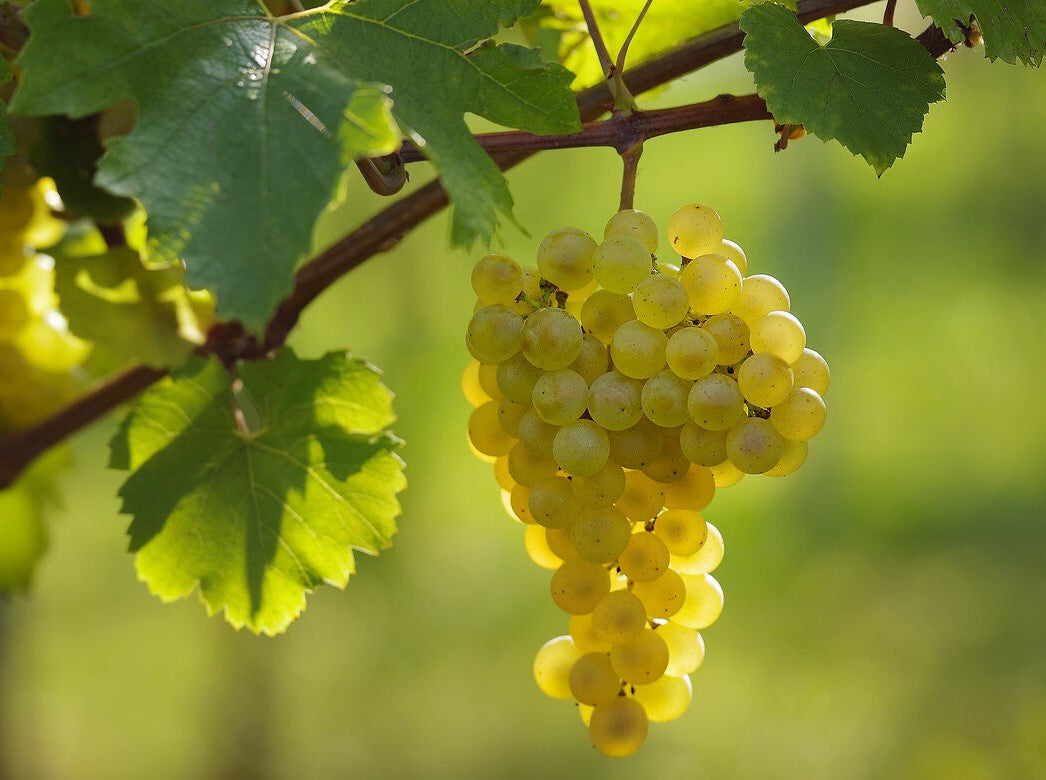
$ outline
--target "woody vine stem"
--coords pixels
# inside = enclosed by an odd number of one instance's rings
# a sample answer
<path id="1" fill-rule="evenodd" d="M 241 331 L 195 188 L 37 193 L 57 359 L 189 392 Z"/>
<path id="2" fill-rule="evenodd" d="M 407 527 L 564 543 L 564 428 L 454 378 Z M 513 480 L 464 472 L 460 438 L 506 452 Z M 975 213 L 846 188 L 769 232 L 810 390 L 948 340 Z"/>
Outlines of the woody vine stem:
<path id="1" fill-rule="evenodd" d="M 742 50 L 743 35 L 735 22 L 698 36 L 625 72 L 621 67 L 628 47 L 624 47 L 615 67 L 607 53 L 605 69 L 613 78 L 577 93 L 578 110 L 585 127 L 581 132 L 563 136 L 540 136 L 518 131 L 476 135 L 476 140 L 489 152 L 502 170 L 509 170 L 539 150 L 608 145 L 621 153 L 624 166 L 621 208 L 631 208 L 634 197 L 635 174 L 644 139 L 692 129 L 771 118 L 763 101 L 756 94 L 738 97 L 726 95 L 699 103 L 647 112 L 621 111 L 620 96 L 643 93 Z M 238 360 L 260 360 L 284 344 L 303 310 L 334 282 L 370 258 L 394 247 L 406 234 L 449 204 L 446 193 L 437 179 L 398 200 L 303 265 L 296 274 L 294 289 L 274 313 L 263 336 L 248 333 L 236 322 L 219 323 L 210 330 L 207 341 L 195 351 L 202 356 L 215 355 L 229 365 Z M 140 364 L 110 379 L 51 417 L 30 428 L 0 438 L 0 488 L 10 485 L 37 456 L 144 391 L 170 372 Z M 871 4 L 873 0 L 799 0 L 797 16 L 804 23 Z M 917 38 L 935 58 L 954 48 L 940 28 L 932 25 Z M 0 35 L 7 41 L 25 39 L 18 20 L 4 9 L 0 15 Z M 406 142 L 398 153 L 404 164 L 423 159 L 414 146 Z M 609 120 L 593 122 L 608 111 L 613 112 Z M 580 0 L 583 10 L 588 0 Z"/>

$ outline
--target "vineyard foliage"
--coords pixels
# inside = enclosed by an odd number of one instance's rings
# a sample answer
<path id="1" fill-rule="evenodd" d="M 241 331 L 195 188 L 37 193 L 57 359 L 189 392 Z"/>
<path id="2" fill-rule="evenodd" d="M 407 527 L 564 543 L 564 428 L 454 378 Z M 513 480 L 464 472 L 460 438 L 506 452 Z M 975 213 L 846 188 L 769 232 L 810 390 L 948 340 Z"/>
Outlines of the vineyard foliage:
<path id="1" fill-rule="evenodd" d="M 215 351 L 208 335 L 238 321 L 245 342 L 260 336 L 295 285 L 295 272 L 316 252 L 313 231 L 323 211 L 342 200 L 354 160 L 391 155 L 407 140 L 431 163 L 453 206 L 449 240 L 456 245 L 489 244 L 516 227 L 508 182 L 470 130 L 469 114 L 508 129 L 548 136 L 582 129 L 574 91 L 601 79 L 576 3 L 521 0 L 336 0 L 300 12 L 275 13 L 269 4 L 244 0 L 192 0 L 174 4 L 147 0 L 38 1 L 0 4 L 4 29 L 25 33 L 4 36 L 0 73 L 0 153 L 5 159 L 3 209 L 32 189 L 64 220 L 60 231 L 43 240 L 30 222 L 4 224 L 5 240 L 27 248 L 25 264 L 0 279 L 0 287 L 24 290 L 29 278 L 45 280 L 35 331 L 0 333 L 20 356 L 37 357 L 49 326 L 81 351 L 63 369 L 83 398 L 136 363 L 171 373 L 139 396 L 112 443 L 111 466 L 129 472 L 121 495 L 139 575 L 165 601 L 199 591 L 209 611 L 256 632 L 279 633 L 302 611 L 307 593 L 324 582 L 343 587 L 354 570 L 353 549 L 373 554 L 391 543 L 404 480 L 390 392 L 366 360 L 336 352 L 311 362 L 276 344 L 268 357 Z M 744 34 L 745 65 L 775 121 L 840 144 L 881 175 L 903 155 L 932 104 L 945 96 L 944 72 L 924 42 L 893 26 L 872 22 L 821 20 L 811 32 L 796 17 L 817 3 L 682 2 L 658 0 L 639 29 L 628 64 L 654 59 L 678 44 L 710 34 Z M 983 42 L 987 58 L 1038 67 L 1046 47 L 1046 11 L 1038 0 L 918 0 L 918 6 L 954 44 Z M 41 510 L 53 457 L 0 493 L 1 587 L 24 589 L 45 546 Z M 33 370 L 4 352 L 0 361 L 0 456 L 12 455 L 36 424 L 57 421 L 73 398 L 63 391 L 48 407 L 24 414 L 13 401 L 36 392 L 56 371 Z M 643 2 L 591 3 L 613 51 L 624 40 Z"/>

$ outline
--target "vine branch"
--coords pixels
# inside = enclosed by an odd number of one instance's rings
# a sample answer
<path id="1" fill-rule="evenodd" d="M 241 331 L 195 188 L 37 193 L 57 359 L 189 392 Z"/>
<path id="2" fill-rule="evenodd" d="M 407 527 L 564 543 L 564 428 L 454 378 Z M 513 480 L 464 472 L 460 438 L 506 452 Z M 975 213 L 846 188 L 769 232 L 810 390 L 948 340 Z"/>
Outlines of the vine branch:
<path id="1" fill-rule="evenodd" d="M 448 205 L 448 196 L 437 179 L 388 207 L 298 269 L 293 292 L 278 306 L 261 341 L 244 331 L 238 323 L 221 323 L 210 331 L 208 342 L 196 351 L 201 355 L 217 355 L 227 363 L 239 359 L 259 359 L 283 344 L 306 306 L 338 279 L 376 254 L 392 248 L 409 232 Z M 139 365 L 106 382 L 40 424 L 0 438 L 0 489 L 11 484 L 28 464 L 44 451 L 103 416 L 166 376 L 168 371 Z M 649 133 L 661 123 L 679 123 L 679 130 L 767 117 L 765 103 L 751 95 L 738 98 L 725 96 L 700 104 L 612 119 L 574 135 L 578 145 L 616 145 L 621 142 L 605 143 L 615 132 L 623 132 L 622 118 L 638 123 Z M 698 36 L 620 75 L 631 94 L 640 94 L 741 50 L 743 34 L 735 22 Z M 502 147 L 494 152 L 498 166 L 507 171 L 539 150 L 558 148 L 559 136 L 533 136 L 510 134 L 489 134 L 487 143 Z M 606 81 L 579 92 L 576 99 L 582 121 L 591 123 L 614 106 L 614 98 Z M 804 23 L 871 4 L 872 0 L 799 0 L 797 16 Z M 918 39 L 935 57 L 955 48 L 939 29 L 932 25 Z M 727 119 L 731 112 L 747 113 L 748 118 Z M 602 143 L 594 140 L 605 133 Z"/>

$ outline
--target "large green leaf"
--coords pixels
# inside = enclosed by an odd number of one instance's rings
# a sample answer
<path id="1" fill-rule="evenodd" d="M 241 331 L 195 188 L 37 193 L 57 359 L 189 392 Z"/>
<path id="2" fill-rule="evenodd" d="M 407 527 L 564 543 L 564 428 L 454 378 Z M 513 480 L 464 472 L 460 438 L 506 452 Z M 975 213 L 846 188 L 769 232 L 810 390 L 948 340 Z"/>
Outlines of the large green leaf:
<path id="1" fill-rule="evenodd" d="M 185 597 L 197 586 L 210 614 L 223 610 L 229 624 L 272 635 L 283 631 L 305 606 L 306 593 L 325 582 L 343 588 L 355 569 L 353 548 L 374 554 L 390 544 L 399 508 L 396 495 L 405 485 L 395 439 L 383 430 L 394 420 L 390 395 L 371 366 L 338 353 L 307 362 L 286 349 L 271 361 L 241 365 L 234 383 L 218 360 L 192 360 L 185 368 L 142 395 L 111 444 L 111 467 L 132 471 L 120 491 L 123 512 L 134 516 L 128 532 L 139 575 L 163 601 Z"/>
<path id="2" fill-rule="evenodd" d="M 754 76 L 758 89 L 778 123 L 803 124 L 807 130 L 824 140 L 835 139 L 852 152 L 865 158 L 880 175 L 902 156 L 915 133 L 919 132 L 930 103 L 944 99 L 945 84 L 942 69 L 919 43 L 901 30 L 879 24 L 851 21 L 836 21 L 832 40 L 823 46 L 813 39 L 788 9 L 769 3 L 751 7 L 743 16 L 740 24 L 745 33 L 745 64 Z"/>
<path id="3" fill-rule="evenodd" d="M 922 14 L 932 17 L 953 42 L 959 43 L 966 37 L 960 25 L 968 25 L 974 15 L 983 35 L 986 55 L 991 60 L 998 58 L 1013 65 L 1019 61 L 1028 66 L 1039 66 L 1046 51 L 1046 4 L 1041 0 L 916 0 Z"/>
<path id="4" fill-rule="evenodd" d="M 140 198 L 149 214 L 150 250 L 165 259 L 184 258 L 189 286 L 214 290 L 221 314 L 258 330 L 291 286 L 293 267 L 309 251 L 314 223 L 335 192 L 339 176 L 354 156 L 392 152 L 409 129 L 436 165 L 455 205 L 452 239 L 460 244 L 493 235 L 499 213 L 510 215 L 513 203 L 502 175 L 469 133 L 463 114 L 469 111 L 501 124 L 541 133 L 569 132 L 580 127 L 567 71 L 518 46 L 482 44 L 499 27 L 536 8 L 540 0 L 338 0 L 311 12 L 274 18 L 250 0 L 92 0 L 90 15 L 75 17 L 67 0 L 39 0 L 23 14 L 33 34 L 18 60 L 25 75 L 11 107 L 20 113 L 86 115 L 125 99 L 139 104 L 138 122 L 128 136 L 110 140 L 96 182 L 115 193 Z"/>
<path id="5" fill-rule="evenodd" d="M 180 268 L 148 269 L 143 266 L 137 252 L 125 247 L 86 257 L 64 256 L 57 251 L 55 286 L 62 313 L 68 321 L 70 330 L 78 337 L 93 342 L 89 368 L 97 375 L 108 374 L 135 362 L 157 366 L 173 366 L 183 363 L 193 346 L 179 336 L 178 305 L 182 289 Z"/>

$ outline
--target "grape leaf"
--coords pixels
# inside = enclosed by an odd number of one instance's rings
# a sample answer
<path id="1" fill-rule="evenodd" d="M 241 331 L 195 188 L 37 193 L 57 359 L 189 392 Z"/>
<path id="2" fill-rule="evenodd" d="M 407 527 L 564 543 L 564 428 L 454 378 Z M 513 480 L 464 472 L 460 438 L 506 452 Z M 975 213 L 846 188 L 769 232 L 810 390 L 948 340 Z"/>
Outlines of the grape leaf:
<path id="1" fill-rule="evenodd" d="M 917 0 L 917 5 L 923 14 L 932 18 L 954 43 L 964 41 L 965 33 L 960 24 L 968 26 L 971 16 L 975 17 L 983 35 L 986 56 L 991 60 L 1000 59 L 1011 64 L 1021 62 L 1028 66 L 1039 67 L 1046 52 L 1046 4 L 1039 0 Z"/>
<path id="2" fill-rule="evenodd" d="M 235 384 L 217 360 L 192 359 L 184 368 L 143 394 L 111 443 L 111 467 L 132 472 L 120 490 L 123 512 L 134 516 L 128 531 L 139 577 L 165 602 L 187 596 L 196 586 L 210 614 L 223 610 L 229 624 L 272 635 L 282 632 L 304 607 L 306 593 L 323 583 L 344 587 L 355 568 L 353 549 L 373 554 L 390 545 L 399 508 L 396 495 L 405 485 L 395 437 L 383 430 L 394 420 L 390 394 L 371 366 L 338 353 L 308 362 L 285 350 L 268 362 L 241 365 Z"/>
<path id="3" fill-rule="evenodd" d="M 75 336 L 94 343 L 87 367 L 96 375 L 110 374 L 135 362 L 156 366 L 175 366 L 185 361 L 193 346 L 180 337 L 177 307 L 181 284 L 181 269 L 175 267 L 156 270 L 144 268 L 135 250 L 126 247 L 87 257 L 64 256 L 57 250 L 55 286 L 61 310 Z"/>
<path id="4" fill-rule="evenodd" d="M 568 71 L 521 47 L 483 43 L 499 27 L 536 8 L 540 0 L 336 0 L 314 11 L 274 18 L 250 0 L 92 0 L 87 16 L 73 16 L 68 0 L 39 0 L 23 14 L 32 34 L 18 61 L 25 75 L 11 105 L 17 113 L 83 116 L 124 100 L 138 101 L 138 121 L 129 135 L 110 140 L 95 181 L 112 192 L 140 199 L 149 213 L 150 252 L 164 259 L 184 258 L 189 286 L 215 291 L 220 313 L 259 331 L 276 304 L 291 288 L 293 267 L 308 252 L 314 222 L 336 191 L 340 174 L 355 156 L 387 153 L 398 147 L 402 130 L 414 134 L 438 169 L 455 205 L 451 240 L 461 245 L 492 237 L 499 213 L 511 216 L 512 202 L 505 179 L 468 131 L 463 114 L 469 111 L 501 124 L 541 133 L 571 132 L 580 128 Z"/>
<path id="5" fill-rule="evenodd" d="M 942 69 L 921 45 L 901 30 L 879 24 L 845 20 L 834 23 L 832 40 L 823 46 L 813 39 L 789 10 L 769 3 L 751 7 L 743 16 L 740 25 L 745 34 L 745 62 L 776 121 L 785 124 L 801 124 L 824 141 L 834 139 L 855 154 L 863 156 L 880 175 L 903 155 L 914 134 L 920 131 L 930 103 L 944 99 L 945 84 Z"/>

